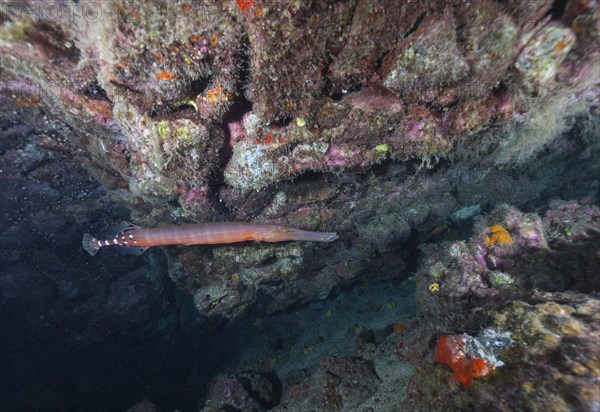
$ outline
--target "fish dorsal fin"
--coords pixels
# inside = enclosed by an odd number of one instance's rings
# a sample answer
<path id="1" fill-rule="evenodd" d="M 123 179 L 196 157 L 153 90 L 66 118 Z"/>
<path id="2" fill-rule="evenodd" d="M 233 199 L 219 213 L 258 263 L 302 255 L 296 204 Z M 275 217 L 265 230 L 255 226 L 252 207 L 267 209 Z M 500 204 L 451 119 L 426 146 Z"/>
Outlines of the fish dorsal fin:
<path id="1" fill-rule="evenodd" d="M 107 238 L 115 238 L 117 235 L 126 230 L 131 230 L 139 227 L 137 226 L 125 221 L 123 221 L 119 223 L 110 228 L 108 232 L 107 233 Z"/>
<path id="2" fill-rule="evenodd" d="M 129 222 L 123 221 L 111 228 L 109 235 L 110 238 L 115 238 L 122 232 L 138 228 L 140 227 Z M 138 256 L 142 255 L 149 247 L 136 246 L 132 246 L 116 245 L 116 249 L 119 253 L 124 254 L 128 254 Z"/>

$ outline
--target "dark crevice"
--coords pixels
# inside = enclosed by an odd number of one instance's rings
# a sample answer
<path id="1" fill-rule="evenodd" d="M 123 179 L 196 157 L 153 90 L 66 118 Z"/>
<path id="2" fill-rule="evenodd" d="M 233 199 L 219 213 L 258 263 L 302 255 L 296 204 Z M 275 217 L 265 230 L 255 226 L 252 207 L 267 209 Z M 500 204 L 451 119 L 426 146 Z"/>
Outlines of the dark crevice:
<path id="1" fill-rule="evenodd" d="M 274 264 L 278 261 L 278 258 L 275 256 L 271 256 L 266 259 L 256 264 L 255 266 L 257 269 L 262 268 L 264 268 L 270 266 Z"/>
<path id="2" fill-rule="evenodd" d="M 389 164 L 388 162 L 384 162 L 384 163 L 374 165 L 371 169 L 371 172 L 376 176 L 386 176 L 388 172 L 389 168 Z"/>
<path id="3" fill-rule="evenodd" d="M 247 382 L 248 387 L 246 388 L 253 398 L 256 399 L 265 410 L 271 409 L 278 405 L 280 402 L 282 394 L 282 384 L 279 378 L 276 373 L 272 372 L 266 372 L 261 374 L 262 378 L 269 382 L 272 386 L 273 390 L 271 398 L 265 397 L 261 390 L 253 389 L 249 381 Z"/>
<path id="4" fill-rule="evenodd" d="M 408 37 L 418 30 L 421 23 L 427 14 L 427 12 L 424 12 L 416 18 L 412 26 L 405 33 L 400 36 L 400 40 Z M 375 66 L 374 72 L 376 73 L 380 70 L 387 55 L 389 54 L 390 50 L 388 50 L 381 54 L 381 55 L 378 59 Z"/>
<path id="5" fill-rule="evenodd" d="M 312 171 L 307 171 L 297 176 L 293 179 L 293 183 L 298 184 L 300 184 L 306 182 L 313 182 L 321 180 L 323 178 L 323 174 L 322 172 Z"/>
<path id="6" fill-rule="evenodd" d="M 191 104 L 183 104 L 178 106 L 168 108 L 168 118 L 171 120 L 181 119 L 185 118 L 190 119 L 196 117 L 197 113 L 195 107 Z"/>
<path id="7" fill-rule="evenodd" d="M 379 57 L 376 63 L 374 71 L 376 73 L 380 70 L 386 57 L 389 53 L 390 51 L 388 50 Z"/>
<path id="8" fill-rule="evenodd" d="M 195 119 L 197 116 L 197 112 L 195 107 L 191 104 L 183 104 L 174 106 L 165 105 L 155 106 L 151 108 L 149 112 L 149 116 L 156 122 L 163 121 L 174 121 L 180 119 Z"/>
<path id="9" fill-rule="evenodd" d="M 289 115 L 283 115 L 276 119 L 270 123 L 270 126 L 277 127 L 285 127 L 291 123 L 293 119 L 293 116 Z"/>
<path id="10" fill-rule="evenodd" d="M 328 93 L 329 97 L 336 101 L 340 101 L 343 97 L 349 94 L 358 92 L 362 89 L 362 85 L 358 84 L 343 90 L 336 92 L 331 92 L 331 91 Z"/>
<path id="11" fill-rule="evenodd" d="M 199 95 L 205 92 L 206 89 L 210 83 L 210 79 L 200 78 L 192 81 L 189 88 L 190 89 L 188 97 L 193 99 L 194 98 Z"/>
<path id="12" fill-rule="evenodd" d="M 492 91 L 495 97 L 500 97 L 502 94 L 510 92 L 509 91 L 508 87 L 504 81 L 500 81 L 499 83 L 492 88 Z"/>
<path id="13" fill-rule="evenodd" d="M 80 92 L 86 96 L 95 100 L 99 100 L 110 101 L 105 91 L 101 86 L 97 80 L 94 80 L 83 87 Z"/>
<path id="14" fill-rule="evenodd" d="M 553 20 L 558 20 L 562 19 L 568 0 L 555 0 L 553 3 L 551 9 L 550 7 L 549 15 L 551 15 Z"/>
<path id="15" fill-rule="evenodd" d="M 220 171 L 211 181 L 211 187 L 216 194 L 224 184 L 224 170 L 232 158 L 234 141 L 231 132 L 230 126 L 242 122 L 245 114 L 252 112 L 253 108 L 253 103 L 247 99 L 243 91 L 250 82 L 252 73 L 251 72 L 249 51 L 250 49 L 248 36 L 245 32 L 241 40 L 241 46 L 245 51 L 239 67 L 239 77 L 236 83 L 236 98 L 232 106 L 226 113 L 220 126 L 224 133 L 224 139 L 219 155 Z"/>
<path id="16" fill-rule="evenodd" d="M 221 125 L 224 132 L 224 143 L 221 152 L 220 160 L 221 168 L 224 169 L 229 162 L 233 154 L 232 140 L 231 131 L 228 125 L 240 122 L 242 122 L 243 116 L 247 113 L 251 112 L 253 108 L 253 104 L 244 97 L 239 97 L 225 116 Z"/>
<path id="17" fill-rule="evenodd" d="M 233 138 L 231 133 L 230 124 L 241 123 L 245 114 L 251 112 L 253 107 L 252 102 L 248 101 L 244 96 L 240 96 L 225 116 L 220 126 L 223 131 L 223 141 L 219 155 L 219 162 L 220 166 L 217 172 L 215 172 L 210 180 L 210 191 L 218 198 L 219 189 L 224 186 L 224 171 L 233 156 Z M 217 200 L 215 203 L 222 214 L 227 215 L 231 213 L 227 208 L 225 203 L 221 202 Z"/>
<path id="18" fill-rule="evenodd" d="M 173 121 L 179 119 L 191 119 L 193 120 L 198 118 L 198 113 L 194 105 L 193 100 L 204 92 L 210 83 L 210 78 L 199 78 L 192 81 L 188 89 L 184 95 L 188 102 L 178 102 L 180 103 L 171 102 L 168 104 L 156 105 L 151 108 L 149 112 L 149 116 L 156 121 L 165 120 Z"/>
<path id="19" fill-rule="evenodd" d="M 409 29 L 408 31 L 404 33 L 401 37 L 404 38 L 408 37 L 412 34 L 417 31 L 417 30 L 427 13 L 428 12 L 423 13 L 417 17 L 414 23 Z"/>
<path id="20" fill-rule="evenodd" d="M 439 105 L 434 99 L 433 101 L 425 102 L 424 104 L 425 106 L 432 114 L 437 115 L 441 117 L 445 112 L 444 107 Z"/>
<path id="21" fill-rule="evenodd" d="M 467 26 L 467 24 L 465 23 L 460 23 L 456 28 L 456 30 L 457 40 L 462 44 L 466 41 L 464 33 L 464 31 Z"/>
<path id="22" fill-rule="evenodd" d="M 5 13 L 0 10 L 0 25 L 2 25 L 6 22 L 8 22 L 12 21 L 9 17 L 9 16 L 5 14 Z"/>

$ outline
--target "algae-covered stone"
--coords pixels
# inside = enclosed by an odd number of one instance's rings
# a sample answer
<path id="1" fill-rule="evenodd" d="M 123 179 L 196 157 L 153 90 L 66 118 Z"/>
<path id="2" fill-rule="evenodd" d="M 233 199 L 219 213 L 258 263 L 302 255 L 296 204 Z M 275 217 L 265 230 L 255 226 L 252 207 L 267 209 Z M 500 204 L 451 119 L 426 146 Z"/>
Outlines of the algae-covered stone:
<path id="1" fill-rule="evenodd" d="M 490 282 L 494 285 L 498 285 L 499 286 L 504 285 L 508 285 L 514 283 L 514 280 L 509 274 L 498 271 L 493 271 L 488 274 L 488 278 Z"/>
<path id="2" fill-rule="evenodd" d="M 551 23 L 540 29 L 535 35 L 527 44 L 518 57 L 515 66 L 523 75 L 526 80 L 538 85 L 542 85 L 548 82 L 554 78 L 560 65 L 564 60 L 574 44 L 576 39 L 575 33 L 570 29 L 558 23 Z"/>
<path id="3" fill-rule="evenodd" d="M 400 41 L 396 47 L 385 57 L 381 71 L 383 78 L 383 84 L 387 87 L 412 99 L 417 90 L 433 86 L 438 87 L 456 82 L 468 73 L 468 64 L 460 52 L 457 43 L 454 17 L 449 8 L 438 15 L 429 13 L 420 24 L 419 30 Z"/>
<path id="4" fill-rule="evenodd" d="M 238 142 L 234 148 L 233 155 L 224 173 L 225 181 L 228 185 L 245 190 L 258 190 L 280 180 L 280 175 L 284 173 L 287 168 L 285 163 L 280 163 L 273 159 L 272 154 L 269 149 L 260 146 L 249 142 Z"/>

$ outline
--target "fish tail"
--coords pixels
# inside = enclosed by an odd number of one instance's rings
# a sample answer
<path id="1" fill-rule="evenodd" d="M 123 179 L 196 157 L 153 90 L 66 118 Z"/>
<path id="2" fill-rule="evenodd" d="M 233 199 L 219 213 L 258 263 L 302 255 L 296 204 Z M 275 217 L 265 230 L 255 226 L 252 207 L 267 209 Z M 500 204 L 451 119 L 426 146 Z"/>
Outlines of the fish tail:
<path id="1" fill-rule="evenodd" d="M 83 237 L 82 244 L 84 249 L 92 256 L 96 254 L 100 247 L 98 240 L 94 238 L 94 237 L 87 233 L 85 233 Z"/>
<path id="2" fill-rule="evenodd" d="M 321 232 L 307 231 L 296 229 L 289 229 L 286 240 L 310 241 L 323 242 L 332 242 L 339 238 L 338 234 L 334 232 Z"/>

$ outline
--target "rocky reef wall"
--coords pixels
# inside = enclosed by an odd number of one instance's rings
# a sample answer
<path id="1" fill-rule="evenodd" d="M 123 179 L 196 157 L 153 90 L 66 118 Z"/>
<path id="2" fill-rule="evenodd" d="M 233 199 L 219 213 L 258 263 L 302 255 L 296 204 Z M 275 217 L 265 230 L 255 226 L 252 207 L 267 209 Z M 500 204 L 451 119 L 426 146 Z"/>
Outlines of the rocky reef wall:
<path id="1" fill-rule="evenodd" d="M 103 208 L 103 217 L 68 228 L 100 232 L 129 211 L 131 221 L 142 226 L 226 220 L 269 222 L 340 233 L 340 240 L 333 244 L 242 245 L 214 248 L 168 248 L 168 275 L 192 296 L 202 314 L 236 317 L 252 307 L 269 313 L 326 296 L 337 285 L 351 283 L 362 277 L 404 278 L 415 243 L 427 238 L 465 206 L 487 209 L 504 202 L 519 206 L 550 193 L 552 174 L 566 170 L 566 162 L 552 163 L 556 156 L 580 156 L 598 148 L 598 10 L 591 1 L 465 2 L 326 1 L 289 2 L 253 1 L 160 3 L 142 0 L 106 2 L 4 2 L 0 13 L 1 90 L 7 124 L 27 124 L 33 140 L 14 149 L 24 157 L 45 157 L 44 151 L 59 148 L 104 187 L 94 198 L 126 213 L 115 214 Z M 15 164 L 10 176 L 27 173 L 23 162 Z M 580 187 L 581 195 L 594 194 L 589 180 Z M 4 153 L 12 149 L 9 137 L 3 137 Z M 17 203 L 20 195 L 9 192 L 5 198 Z M 3 237 L 17 227 L 4 224 Z M 22 133 L 7 126 L 2 134 Z M 575 140 L 567 131 L 578 129 Z"/>
<path id="2" fill-rule="evenodd" d="M 22 1 L 0 2 L 0 307 L 2 311 L 0 343 L 13 346 L 4 358 L 10 372 L 46 362 L 38 348 L 104 350 L 128 353 L 131 342 L 140 350 L 139 365 L 168 352 L 179 362 L 144 371 L 157 387 L 186 391 L 185 400 L 169 398 L 168 389 L 153 398 L 163 405 L 193 404 L 201 397 L 181 373 L 162 374 L 162 370 L 185 369 L 196 386 L 205 383 L 190 366 L 189 337 L 208 336 L 228 319 L 242 319 L 249 311 L 269 315 L 325 298 L 349 285 L 416 276 L 419 321 L 361 335 L 362 359 L 322 357 L 312 380 L 306 370 L 282 384 L 269 373 L 221 374 L 207 396 L 219 403 L 241 382 L 252 381 L 268 395 L 257 401 L 244 387 L 239 404 L 281 408 L 382 406 L 372 399 L 398 400 L 393 386 L 402 381 L 407 409 L 435 410 L 444 365 L 430 363 L 434 342 L 471 343 L 484 324 L 513 330 L 516 344 L 509 354 L 510 368 L 475 386 L 481 409 L 508 400 L 515 390 L 524 409 L 540 378 L 556 369 L 537 367 L 538 361 L 569 353 L 586 361 L 574 364 L 564 357 L 554 364 L 564 373 L 531 396 L 532 405 L 542 405 L 552 392 L 557 403 L 582 408 L 595 406 L 589 383 L 592 338 L 597 338 L 596 299 L 586 294 L 598 290 L 595 269 L 600 172 L 600 8 L 591 0 L 520 1 L 270 0 L 198 1 L 194 0 Z M 105 250 L 90 258 L 80 246 L 83 231 L 102 235 L 123 220 L 147 227 L 199 222 L 248 221 L 290 225 L 309 230 L 336 231 L 341 237 L 331 245 L 301 242 L 155 248 L 140 258 Z M 61 386 L 47 387 L 47 373 L 34 377 L 8 373 L 0 381 L 19 411 L 28 402 L 52 408 L 61 403 Z M 128 381 L 135 368 L 120 370 L 116 364 L 112 373 L 86 383 L 113 382 L 104 394 L 126 404 L 146 383 Z M 441 391 L 457 411 L 474 401 L 457 384 Z M 332 381 L 330 372 L 366 379 L 363 389 L 353 392 L 349 381 Z M 538 324 L 543 317 L 552 327 L 525 330 L 511 319 Z M 454 380 L 471 386 L 474 376 L 455 370 Z M 88 405 L 89 392 L 81 390 L 75 409 Z M 399 368 L 384 380 L 390 369 L 375 359 L 388 359 Z M 409 385 L 412 369 L 398 360 L 418 361 Z M 531 371 L 530 379 L 520 386 L 517 380 Z M 557 334 L 568 336 L 558 342 L 546 340 Z M 579 201 L 549 203 L 554 198 Z M 569 264 L 579 268 L 568 277 Z M 378 353 L 371 347 L 385 341 Z"/>

